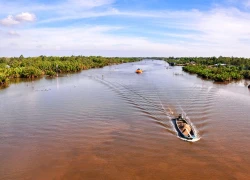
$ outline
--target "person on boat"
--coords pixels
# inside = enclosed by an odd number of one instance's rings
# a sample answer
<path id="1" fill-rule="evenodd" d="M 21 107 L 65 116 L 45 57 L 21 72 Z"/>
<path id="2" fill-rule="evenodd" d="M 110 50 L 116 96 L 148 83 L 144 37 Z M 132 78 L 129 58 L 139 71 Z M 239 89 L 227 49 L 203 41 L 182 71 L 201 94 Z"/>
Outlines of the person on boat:
<path id="1" fill-rule="evenodd" d="M 182 134 L 186 136 L 192 136 L 190 135 L 191 129 L 190 125 L 189 125 L 185 123 L 183 123 L 182 126 L 181 128 L 180 126 Z"/>

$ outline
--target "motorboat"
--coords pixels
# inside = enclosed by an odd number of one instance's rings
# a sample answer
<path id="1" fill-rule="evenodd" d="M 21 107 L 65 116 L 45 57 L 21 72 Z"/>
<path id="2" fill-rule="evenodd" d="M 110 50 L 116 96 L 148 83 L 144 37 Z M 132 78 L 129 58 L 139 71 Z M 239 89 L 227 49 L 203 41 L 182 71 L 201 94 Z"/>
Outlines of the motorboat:
<path id="1" fill-rule="evenodd" d="M 194 140 L 192 139 L 196 138 L 194 131 L 192 127 L 187 121 L 187 120 L 182 117 L 182 115 L 179 115 L 179 117 L 174 119 L 172 119 L 175 125 L 177 130 L 180 137 L 185 139 L 188 140 Z"/>
<path id="2" fill-rule="evenodd" d="M 142 73 L 143 72 L 142 69 L 138 68 L 135 72 L 138 74 Z"/>

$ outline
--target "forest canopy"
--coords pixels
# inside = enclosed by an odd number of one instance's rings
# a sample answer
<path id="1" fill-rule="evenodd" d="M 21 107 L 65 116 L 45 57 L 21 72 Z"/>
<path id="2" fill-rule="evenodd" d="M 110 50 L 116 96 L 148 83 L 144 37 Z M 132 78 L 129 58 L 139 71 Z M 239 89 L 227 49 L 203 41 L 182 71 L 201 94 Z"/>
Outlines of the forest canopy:
<path id="1" fill-rule="evenodd" d="M 54 76 L 58 73 L 62 73 L 77 72 L 82 70 L 86 70 L 92 68 L 100 68 L 109 65 L 124 63 L 138 61 L 142 58 L 124 58 L 112 57 L 90 56 L 75 56 L 65 57 L 48 56 L 30 57 L 24 58 L 22 54 L 20 57 L 14 57 L 8 58 L 4 57 L 0 58 L 0 85 L 6 85 L 10 79 L 15 78 L 35 78 L 40 77 L 44 75 L 50 76 Z"/>
<path id="2" fill-rule="evenodd" d="M 196 74 L 201 77 L 206 79 L 210 79 L 216 81 L 224 82 L 226 81 L 239 80 L 244 78 L 249 79 L 250 77 L 250 59 L 246 58 L 229 57 L 225 57 L 219 56 L 221 57 L 185 57 L 177 58 L 173 57 L 165 58 L 163 59 L 172 65 L 178 65 L 183 66 L 183 70 L 190 73 Z"/>

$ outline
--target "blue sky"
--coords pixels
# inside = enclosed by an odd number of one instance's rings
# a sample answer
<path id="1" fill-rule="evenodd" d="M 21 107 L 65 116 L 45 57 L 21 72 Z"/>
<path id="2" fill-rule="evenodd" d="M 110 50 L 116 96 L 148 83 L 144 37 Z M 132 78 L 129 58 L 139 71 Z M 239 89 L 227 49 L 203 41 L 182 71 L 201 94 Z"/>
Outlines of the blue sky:
<path id="1" fill-rule="evenodd" d="M 19 56 L 22 54 L 25 56 L 54 55 L 58 56 L 83 55 L 120 56 L 218 56 L 231 56 L 250 57 L 250 0 L 143 0 L 52 0 L 0 0 L 0 56 Z"/>

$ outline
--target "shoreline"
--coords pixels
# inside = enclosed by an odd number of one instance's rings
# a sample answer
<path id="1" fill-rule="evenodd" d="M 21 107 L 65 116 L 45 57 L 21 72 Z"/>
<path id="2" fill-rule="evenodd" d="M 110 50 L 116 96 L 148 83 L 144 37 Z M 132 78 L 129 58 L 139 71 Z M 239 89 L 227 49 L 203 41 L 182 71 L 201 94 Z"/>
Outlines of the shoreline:
<path id="1" fill-rule="evenodd" d="M 83 56 L 58 57 L 51 56 L 49 57 L 44 56 L 23 58 L 25 57 L 21 56 L 18 58 L 0 58 L 0 88 L 7 88 L 12 79 L 28 79 L 33 80 L 38 79 L 44 77 L 58 77 L 59 74 L 81 72 L 82 70 L 86 70 L 96 68 L 102 68 L 106 66 L 114 65 L 119 64 L 131 62 L 136 62 L 142 60 L 142 58 L 126 58 L 120 57 L 122 58 L 115 57 L 109 58 L 111 57 L 91 56 L 87 57 Z"/>

